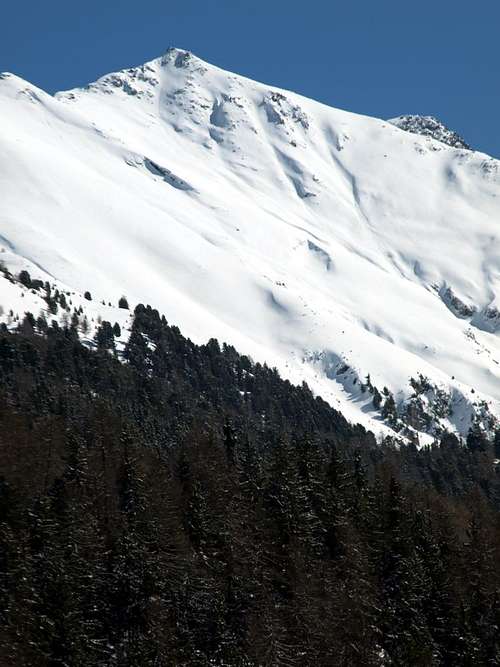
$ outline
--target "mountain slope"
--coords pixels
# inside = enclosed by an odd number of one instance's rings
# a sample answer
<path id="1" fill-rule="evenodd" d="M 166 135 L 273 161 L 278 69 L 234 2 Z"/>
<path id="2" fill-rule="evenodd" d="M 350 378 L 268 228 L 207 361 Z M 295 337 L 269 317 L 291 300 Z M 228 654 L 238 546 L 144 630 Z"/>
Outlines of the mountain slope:
<path id="1" fill-rule="evenodd" d="M 421 432 L 447 427 L 466 433 L 475 414 L 485 414 L 483 400 L 493 414 L 500 414 L 500 353 L 497 332 L 500 316 L 496 297 L 499 279 L 500 163 L 481 153 L 451 148 L 437 141 L 405 132 L 388 122 L 336 110 L 294 94 L 220 70 L 181 50 L 171 48 L 163 57 L 142 66 L 106 76 L 87 87 L 51 96 L 12 75 L 1 75 L 0 102 L 3 123 L 0 135 L 0 234 L 5 264 L 82 293 L 88 289 L 100 301 L 115 303 L 124 292 L 131 303 L 150 302 L 198 343 L 212 336 L 232 343 L 242 352 L 275 366 L 294 383 L 304 380 L 350 418 L 377 430 L 387 431 L 368 391 L 361 391 L 361 382 L 368 373 L 374 386 L 392 391 L 405 422 Z M 430 382 L 409 383 L 421 375 Z"/>

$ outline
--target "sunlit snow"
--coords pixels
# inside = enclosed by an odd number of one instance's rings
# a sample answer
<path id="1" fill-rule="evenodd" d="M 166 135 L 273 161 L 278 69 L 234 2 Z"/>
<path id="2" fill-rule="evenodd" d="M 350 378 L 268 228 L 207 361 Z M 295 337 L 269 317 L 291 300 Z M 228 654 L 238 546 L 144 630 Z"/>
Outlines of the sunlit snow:
<path id="1" fill-rule="evenodd" d="M 26 267 L 33 276 L 57 281 L 80 294 L 89 289 L 95 297 L 92 309 L 102 300 L 115 304 L 123 293 L 133 303 L 151 303 L 197 343 L 214 336 L 273 366 L 295 383 L 303 380 L 350 418 L 378 431 L 385 430 L 368 394 L 359 392 L 360 382 L 368 372 L 377 388 L 389 387 L 399 404 L 412 394 L 408 379 L 423 374 L 451 395 L 454 408 L 446 423 L 464 433 L 469 428 L 472 403 L 486 399 L 492 412 L 500 415 L 500 307 L 496 300 L 500 285 L 500 163 L 481 153 L 450 147 L 438 141 L 400 130 L 389 122 L 350 113 L 218 69 L 181 50 L 171 49 L 161 58 L 139 67 L 106 76 L 87 87 L 51 96 L 8 73 L 0 76 L 0 257 L 13 272 Z M 28 309 L 12 284 L 0 279 L 0 301 L 5 311 Z"/>

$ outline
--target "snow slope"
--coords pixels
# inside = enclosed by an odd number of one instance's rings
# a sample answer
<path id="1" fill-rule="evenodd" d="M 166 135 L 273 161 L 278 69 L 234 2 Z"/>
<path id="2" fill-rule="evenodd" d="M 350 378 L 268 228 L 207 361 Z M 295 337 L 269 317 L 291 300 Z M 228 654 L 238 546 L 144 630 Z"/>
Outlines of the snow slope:
<path id="1" fill-rule="evenodd" d="M 199 343 L 213 337 L 232 343 L 242 352 L 273 365 L 294 382 L 306 381 L 349 418 L 380 432 L 387 431 L 370 393 L 359 388 L 368 373 L 374 386 L 393 392 L 401 414 L 416 399 L 433 418 L 425 424 L 404 418 L 421 432 L 447 427 L 466 433 L 474 416 L 487 411 L 500 416 L 500 307 L 496 300 L 500 285 L 500 162 L 478 152 L 453 148 L 430 138 L 408 133 L 387 122 L 334 109 L 300 96 L 223 71 L 180 49 L 170 49 L 164 56 L 142 66 L 108 75 L 87 87 L 51 96 L 9 73 L 0 77 L 0 257 L 12 271 L 24 268 L 81 296 L 85 289 L 108 304 L 126 293 L 130 303 L 152 303 L 185 333 Z M 6 291 L 5 280 L 0 280 L 0 304 L 22 311 L 24 302 Z M 409 382 L 420 374 L 430 379 L 431 388 L 416 392 Z"/>

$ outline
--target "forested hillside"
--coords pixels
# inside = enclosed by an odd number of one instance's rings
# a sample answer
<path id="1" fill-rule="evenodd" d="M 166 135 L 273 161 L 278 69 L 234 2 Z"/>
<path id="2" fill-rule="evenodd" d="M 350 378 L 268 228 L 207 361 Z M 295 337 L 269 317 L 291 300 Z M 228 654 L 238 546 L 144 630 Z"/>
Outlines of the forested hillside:
<path id="1" fill-rule="evenodd" d="M 92 347 L 81 343 L 76 320 L 65 329 L 28 314 L 16 332 L 0 331 L 0 664 L 7 666 L 179 665 L 256 666 L 496 665 L 500 663 L 500 519 L 500 481 L 496 470 L 500 438 L 488 439 L 480 429 L 472 429 L 465 443 L 450 434 L 431 447 L 395 446 L 389 439 L 380 445 L 365 428 L 353 426 L 306 386 L 294 387 L 272 370 L 213 340 L 203 346 L 194 345 L 152 308 L 138 305 L 130 337 L 123 352 L 115 350 L 116 327 L 103 321 Z"/>

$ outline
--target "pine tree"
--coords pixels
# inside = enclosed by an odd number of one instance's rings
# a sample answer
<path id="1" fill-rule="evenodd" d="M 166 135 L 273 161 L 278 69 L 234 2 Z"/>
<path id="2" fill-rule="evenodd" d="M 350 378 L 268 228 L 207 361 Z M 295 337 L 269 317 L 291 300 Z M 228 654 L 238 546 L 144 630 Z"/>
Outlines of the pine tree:
<path id="1" fill-rule="evenodd" d="M 494 443 L 494 455 L 496 459 L 500 459 L 500 429 L 495 430 Z"/>
<path id="2" fill-rule="evenodd" d="M 101 325 L 97 330 L 95 336 L 95 341 L 99 349 L 110 350 L 114 350 L 115 346 L 114 336 L 113 329 L 111 325 L 108 321 L 102 321 Z"/>
<path id="3" fill-rule="evenodd" d="M 472 452 L 482 452 L 487 451 L 489 445 L 488 440 L 484 431 L 478 422 L 474 422 L 471 426 L 468 433 L 466 442 L 468 449 Z"/>
<path id="4" fill-rule="evenodd" d="M 383 418 L 389 421 L 394 424 L 397 420 L 398 416 L 396 404 L 392 393 L 387 392 L 385 401 L 382 407 L 381 413 Z"/>
<path id="5" fill-rule="evenodd" d="M 122 296 L 119 300 L 118 304 L 119 308 L 128 310 L 129 308 L 128 302 L 125 296 Z"/>
<path id="6" fill-rule="evenodd" d="M 24 270 L 22 270 L 19 274 L 18 278 L 20 283 L 27 288 L 30 288 L 32 283 L 31 278 L 31 277 L 28 271 Z"/>

